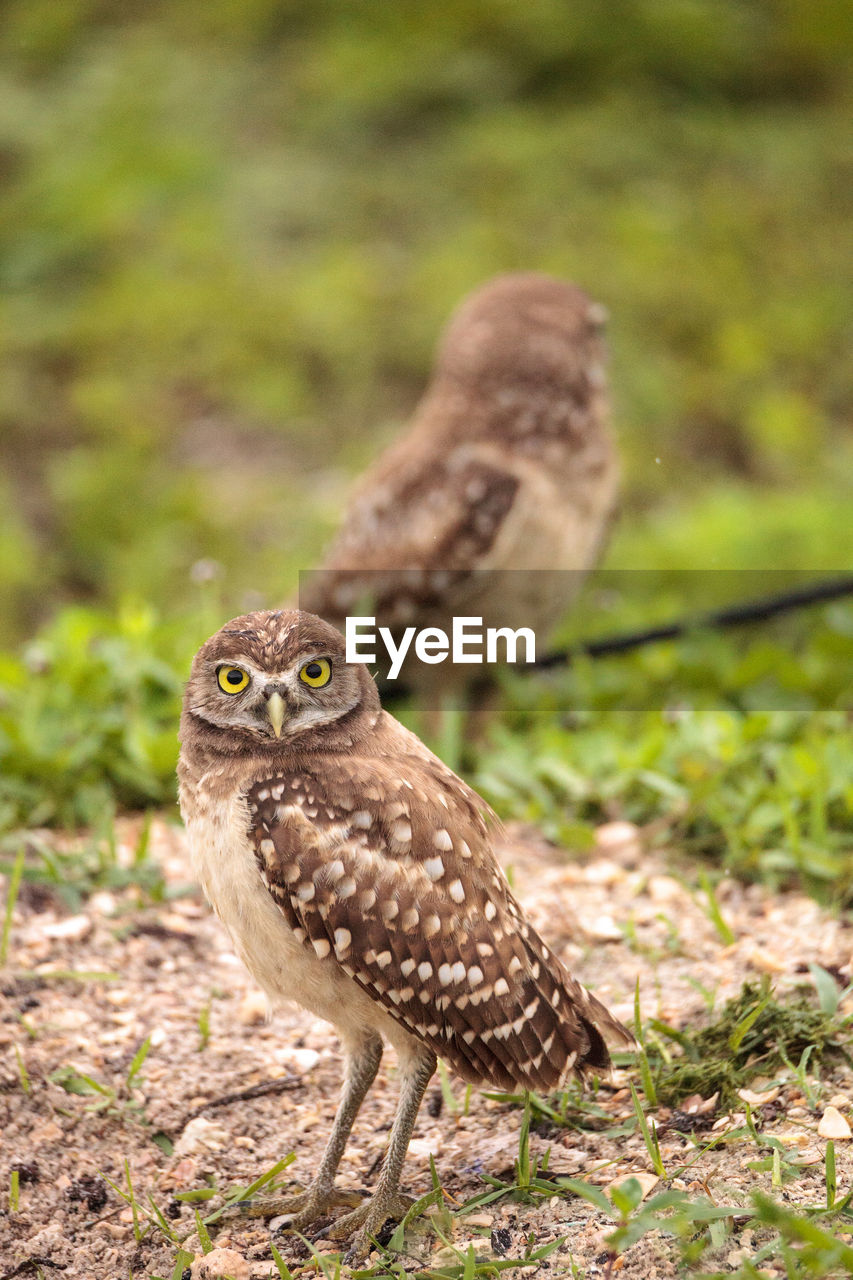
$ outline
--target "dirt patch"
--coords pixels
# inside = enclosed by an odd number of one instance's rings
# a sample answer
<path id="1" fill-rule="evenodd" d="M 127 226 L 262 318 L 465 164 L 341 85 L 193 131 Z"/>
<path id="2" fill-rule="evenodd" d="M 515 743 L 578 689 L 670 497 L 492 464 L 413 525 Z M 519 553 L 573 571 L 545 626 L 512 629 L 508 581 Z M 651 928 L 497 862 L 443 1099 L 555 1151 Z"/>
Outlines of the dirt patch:
<path id="1" fill-rule="evenodd" d="M 250 1182 L 292 1150 L 297 1159 L 284 1176 L 307 1182 L 328 1134 L 342 1073 L 333 1029 L 293 1006 L 266 1022 L 263 1001 L 197 892 L 142 908 L 129 891 L 93 895 L 79 915 L 69 917 L 50 894 L 23 892 L 15 911 L 7 966 L 0 977 L 1 1276 L 29 1258 L 43 1259 L 43 1274 L 69 1280 L 172 1275 L 177 1248 L 155 1229 L 136 1239 L 132 1211 L 106 1180 L 126 1188 L 128 1173 L 138 1202 L 155 1203 L 192 1252 L 202 1252 L 193 1230 L 193 1207 L 173 1199 L 178 1192 Z M 751 975 L 769 974 L 779 992 L 807 982 L 809 961 L 847 978 L 853 953 L 853 930 L 803 897 L 723 882 L 717 899 L 736 941 L 723 944 L 701 894 L 693 894 L 622 824 L 601 829 L 598 850 L 584 862 L 571 862 L 532 833 L 514 829 L 500 855 L 533 922 L 574 971 L 626 1020 L 632 1017 L 634 986 L 639 977 L 644 1013 L 680 1028 L 705 1017 L 712 997 L 718 1008 Z M 700 1191 L 719 1203 L 747 1203 L 751 1189 L 771 1190 L 771 1171 L 756 1167 L 755 1142 L 737 1138 L 695 1159 L 697 1149 L 664 1107 L 657 1113 L 662 1158 L 671 1179 L 656 1185 L 642 1136 L 629 1128 L 633 1109 L 624 1069 L 593 1095 L 601 1114 L 585 1127 L 562 1129 L 535 1118 L 530 1153 L 540 1159 L 550 1150 L 550 1172 L 589 1178 L 604 1187 L 638 1173 L 648 1194 L 667 1185 Z M 413 1195 L 429 1190 L 429 1153 L 433 1153 L 450 1209 L 490 1189 L 485 1176 L 511 1180 L 518 1149 L 520 1110 L 451 1082 L 457 1109 L 453 1111 L 436 1080 L 420 1115 L 403 1180 Z M 554 1196 L 525 1204 L 506 1198 L 442 1221 L 456 1246 L 512 1258 L 564 1236 L 564 1243 L 538 1266 L 542 1273 L 567 1273 L 573 1261 L 589 1278 L 611 1273 L 605 1238 L 613 1223 L 583 1200 Z M 785 1182 L 783 1197 L 793 1204 L 822 1200 L 825 1141 L 817 1132 L 825 1102 L 849 1115 L 853 1075 L 842 1065 L 813 1103 L 794 1080 L 754 1108 L 760 1125 L 797 1157 L 797 1176 Z M 393 1113 L 396 1068 L 390 1050 L 356 1125 L 339 1174 L 340 1185 L 360 1191 L 372 1185 Z M 237 1251 L 252 1277 L 274 1276 L 267 1226 L 249 1220 L 213 1233 L 216 1245 Z M 671 1241 L 653 1233 L 628 1250 L 618 1270 L 625 1278 L 674 1276 Z M 153 824 L 151 848 L 172 893 L 190 876 L 181 830 L 163 821 Z M 423 1226 L 407 1239 L 412 1264 L 446 1265 L 453 1257 Z M 727 1237 L 720 1262 L 730 1266 L 755 1245 L 745 1232 Z M 847 1189 L 853 1175 L 850 1141 L 840 1141 L 837 1154 L 839 1188 Z M 278 1091 L 215 1107 L 217 1098 L 274 1082 Z M 292 1237 L 278 1235 L 275 1241 L 284 1258 L 298 1264 L 306 1255 Z M 724 1132 L 741 1127 L 744 1116 L 710 1116 L 697 1122 Z M 139 824 L 122 823 L 120 857 L 130 859 Z M 8 1208 L 12 1170 L 18 1169 L 18 1208 Z M 133 1059 L 148 1036 L 151 1048 L 134 1076 Z"/>

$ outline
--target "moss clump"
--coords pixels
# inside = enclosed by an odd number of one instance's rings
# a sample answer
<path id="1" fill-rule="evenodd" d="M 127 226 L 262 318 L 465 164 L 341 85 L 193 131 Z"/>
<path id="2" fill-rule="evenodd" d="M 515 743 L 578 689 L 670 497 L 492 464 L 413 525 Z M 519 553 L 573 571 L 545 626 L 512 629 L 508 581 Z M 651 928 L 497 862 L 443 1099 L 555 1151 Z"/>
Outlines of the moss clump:
<path id="1" fill-rule="evenodd" d="M 775 998 L 766 979 L 760 984 L 745 983 L 739 995 L 726 1003 L 718 1019 L 696 1032 L 681 1032 L 656 1020 L 652 1025 L 659 1036 L 677 1044 L 682 1053 L 669 1060 L 651 1044 L 646 1049 L 660 1102 L 675 1106 L 692 1093 L 706 1098 L 719 1091 L 722 1106 L 734 1101 L 737 1091 L 754 1080 L 798 1064 L 808 1049 L 808 1063 L 812 1068 L 830 1055 L 849 1057 L 846 1051 L 848 1021 L 818 1008 L 809 993 L 798 993 L 784 1004 Z"/>

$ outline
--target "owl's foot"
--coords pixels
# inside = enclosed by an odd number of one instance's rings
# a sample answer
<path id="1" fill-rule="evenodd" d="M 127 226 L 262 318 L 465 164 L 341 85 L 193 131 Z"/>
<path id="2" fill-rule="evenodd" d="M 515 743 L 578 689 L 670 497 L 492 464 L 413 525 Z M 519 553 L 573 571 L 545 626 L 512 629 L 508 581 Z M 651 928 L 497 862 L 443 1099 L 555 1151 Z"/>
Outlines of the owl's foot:
<path id="1" fill-rule="evenodd" d="M 288 1215 L 290 1221 L 283 1225 L 285 1230 L 302 1231 L 320 1218 L 328 1217 L 336 1208 L 363 1207 L 363 1197 L 357 1192 L 334 1188 L 310 1186 L 306 1191 L 294 1195 L 261 1197 L 238 1203 L 223 1216 L 232 1219 L 236 1217 L 261 1217 L 266 1219 L 280 1215 Z"/>
<path id="2" fill-rule="evenodd" d="M 388 1196 L 376 1195 L 336 1221 L 324 1234 L 332 1240 L 350 1240 L 351 1244 L 344 1260 L 347 1265 L 352 1266 L 364 1260 L 373 1246 L 371 1238 L 377 1236 L 388 1219 L 401 1220 L 415 1202 L 412 1198 L 398 1193 Z"/>

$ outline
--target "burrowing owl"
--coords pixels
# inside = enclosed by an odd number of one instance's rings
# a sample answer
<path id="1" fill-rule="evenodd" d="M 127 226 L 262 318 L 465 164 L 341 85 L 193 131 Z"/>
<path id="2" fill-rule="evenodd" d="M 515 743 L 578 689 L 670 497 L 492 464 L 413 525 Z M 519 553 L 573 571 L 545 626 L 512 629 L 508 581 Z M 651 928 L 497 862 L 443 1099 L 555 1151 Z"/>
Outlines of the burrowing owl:
<path id="1" fill-rule="evenodd" d="M 617 500 L 618 466 L 608 424 L 602 308 L 573 285 L 540 273 L 499 276 L 470 295 L 455 313 L 440 344 L 434 374 L 409 430 L 383 454 L 361 481 L 323 567 L 303 581 L 299 604 L 341 627 L 347 614 L 364 612 L 366 602 L 383 624 L 397 631 L 407 625 L 432 625 L 454 614 L 482 616 L 485 626 L 530 626 L 544 643 L 602 552 Z"/>
<path id="2" fill-rule="evenodd" d="M 398 1192 L 401 1169 L 422 1096 L 441 1056 L 465 1081 L 507 1089 L 554 1089 L 570 1076 L 608 1068 L 606 1037 L 628 1044 L 630 1035 L 598 1000 L 577 983 L 524 918 L 493 853 L 494 818 L 483 801 L 412 734 L 381 708 L 373 680 L 363 665 L 346 663 L 343 637 L 327 623 L 305 612 L 256 612 L 229 622 L 200 649 L 192 665 L 181 722 L 180 801 L 200 882 L 252 976 L 274 1001 L 293 1000 L 336 1026 L 349 1060 L 341 1102 L 324 1156 L 306 1193 L 261 1203 L 256 1213 L 294 1213 L 294 1226 L 303 1227 L 342 1200 L 333 1182 L 353 1121 L 377 1071 L 384 1039 L 395 1047 L 400 1061 L 401 1094 L 384 1162 L 373 1197 L 336 1223 L 335 1235 L 354 1238 L 352 1257 L 362 1256 L 388 1216 L 401 1215 L 407 1207 Z"/>

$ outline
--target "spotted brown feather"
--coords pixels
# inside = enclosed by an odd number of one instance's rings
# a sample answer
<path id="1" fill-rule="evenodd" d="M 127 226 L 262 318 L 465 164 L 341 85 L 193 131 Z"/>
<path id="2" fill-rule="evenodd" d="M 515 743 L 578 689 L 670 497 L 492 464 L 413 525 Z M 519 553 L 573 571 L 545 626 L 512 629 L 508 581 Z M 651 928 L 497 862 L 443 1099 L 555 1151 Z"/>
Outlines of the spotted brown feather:
<path id="1" fill-rule="evenodd" d="M 322 777 L 307 770 L 283 773 L 254 785 L 249 794 L 253 841 L 262 878 L 299 939 L 329 964 L 337 964 L 402 1025 L 440 1055 L 466 1080 L 502 1087 L 553 1088 L 572 1070 L 605 1069 L 609 1058 L 594 1021 L 608 1014 L 569 974 L 525 920 L 491 851 L 491 835 L 483 801 L 436 761 L 405 757 L 396 761 L 327 760 Z"/>

